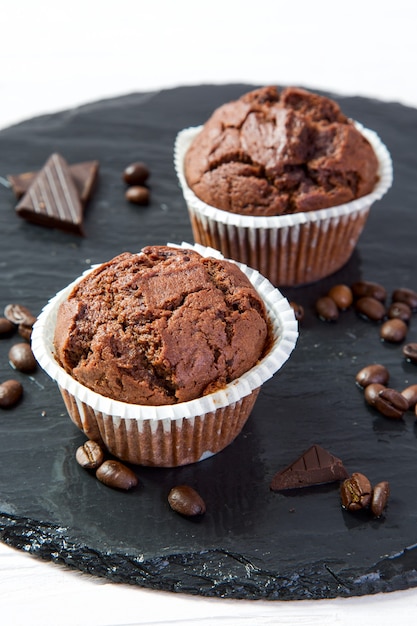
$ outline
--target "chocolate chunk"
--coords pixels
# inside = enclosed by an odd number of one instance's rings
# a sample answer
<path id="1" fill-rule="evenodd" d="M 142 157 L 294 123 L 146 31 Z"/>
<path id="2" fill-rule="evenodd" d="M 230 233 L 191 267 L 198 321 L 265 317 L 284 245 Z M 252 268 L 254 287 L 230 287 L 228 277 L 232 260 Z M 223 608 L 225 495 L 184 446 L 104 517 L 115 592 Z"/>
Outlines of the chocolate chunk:
<path id="1" fill-rule="evenodd" d="M 55 153 L 48 160 L 16 207 L 16 211 L 19 216 L 33 223 L 78 234 L 83 234 L 83 210 L 75 184 L 66 161 L 59 155 Z"/>
<path id="2" fill-rule="evenodd" d="M 343 480 L 347 478 L 348 474 L 340 459 L 331 454 L 318 445 L 313 445 L 306 451 L 294 462 L 274 475 L 270 485 L 271 490 L 276 491 L 298 488 L 327 483 Z"/>
<path id="3" fill-rule="evenodd" d="M 88 161 L 70 165 L 69 169 L 77 190 L 81 204 L 85 207 L 91 198 L 97 182 L 99 167 L 99 161 Z M 34 180 L 39 172 L 27 172 L 19 174 L 13 175 L 8 175 L 7 178 L 11 185 L 15 196 L 20 200 L 28 190 Z"/>

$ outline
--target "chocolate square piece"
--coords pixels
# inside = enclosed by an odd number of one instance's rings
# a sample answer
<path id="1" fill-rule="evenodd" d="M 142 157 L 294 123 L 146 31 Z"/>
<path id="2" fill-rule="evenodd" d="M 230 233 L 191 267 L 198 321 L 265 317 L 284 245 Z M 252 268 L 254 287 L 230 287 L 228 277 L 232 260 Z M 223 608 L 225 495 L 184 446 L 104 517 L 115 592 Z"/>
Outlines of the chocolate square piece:
<path id="1" fill-rule="evenodd" d="M 30 222 L 52 228 L 56 228 L 83 235 L 83 209 L 77 188 L 67 163 L 59 154 L 53 153 L 42 169 L 36 176 L 16 207 L 16 211 L 19 216 Z"/>

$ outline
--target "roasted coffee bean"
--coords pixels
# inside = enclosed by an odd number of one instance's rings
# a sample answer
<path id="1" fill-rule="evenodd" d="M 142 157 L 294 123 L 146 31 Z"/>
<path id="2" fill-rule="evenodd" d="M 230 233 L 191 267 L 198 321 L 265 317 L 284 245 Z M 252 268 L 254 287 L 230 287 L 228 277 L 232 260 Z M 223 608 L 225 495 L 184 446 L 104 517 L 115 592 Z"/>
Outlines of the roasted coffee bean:
<path id="1" fill-rule="evenodd" d="M 386 386 L 389 380 L 389 371 L 384 365 L 380 364 L 371 364 L 361 369 L 356 375 L 355 379 L 358 385 L 364 388 L 371 384 L 376 383 Z"/>
<path id="2" fill-rule="evenodd" d="M 10 379 L 0 384 L 0 408 L 8 408 L 15 405 L 20 399 L 23 393 L 23 388 L 20 382 L 16 380 Z"/>
<path id="3" fill-rule="evenodd" d="M 372 497 L 371 506 L 372 513 L 377 517 L 381 516 L 387 504 L 390 493 L 390 487 L 388 481 L 383 481 L 374 486 Z"/>
<path id="4" fill-rule="evenodd" d="M 33 327 L 25 324 L 19 324 L 18 328 L 18 332 L 20 336 L 28 341 L 30 341 Z"/>
<path id="5" fill-rule="evenodd" d="M 403 346 L 403 354 L 406 360 L 412 363 L 417 364 L 417 343 L 413 342 L 414 343 L 409 343 Z"/>
<path id="6" fill-rule="evenodd" d="M 352 289 L 348 286 L 343 284 L 339 284 L 332 287 L 328 292 L 328 296 L 332 298 L 340 310 L 346 310 L 352 305 L 353 299 Z"/>
<path id="7" fill-rule="evenodd" d="M 387 320 L 383 323 L 380 329 L 380 338 L 384 341 L 392 343 L 400 343 L 404 340 L 406 336 L 408 331 L 408 327 L 406 323 L 402 320 L 397 318 Z"/>
<path id="8" fill-rule="evenodd" d="M 355 304 L 355 308 L 359 315 L 373 321 L 382 321 L 386 314 L 386 310 L 384 304 L 375 298 L 366 296 L 357 300 Z"/>
<path id="9" fill-rule="evenodd" d="M 28 308 L 22 305 L 18 304 L 10 304 L 5 307 L 4 313 L 5 317 L 15 325 L 24 324 L 28 326 L 33 326 L 36 320 L 36 318 Z"/>
<path id="10" fill-rule="evenodd" d="M 377 383 L 374 383 L 367 385 L 364 390 L 364 396 L 365 400 L 369 405 L 374 406 L 376 398 L 378 397 L 380 391 L 382 391 L 385 387 L 384 385 Z"/>
<path id="11" fill-rule="evenodd" d="M 87 469 L 96 469 L 103 463 L 104 459 L 104 452 L 100 445 L 96 442 L 92 440 L 88 440 L 81 446 L 76 450 L 76 459 L 80 466 Z"/>
<path id="12" fill-rule="evenodd" d="M 129 185 L 143 185 L 149 177 L 150 173 L 149 169 L 145 163 L 141 162 L 136 162 L 127 166 L 124 171 L 122 177 L 125 182 Z"/>
<path id="13" fill-rule="evenodd" d="M 383 303 L 385 302 L 387 295 L 386 289 L 381 285 L 379 283 L 367 281 L 358 281 L 351 285 L 352 292 L 355 299 L 359 299 L 363 297 L 371 297 Z"/>
<path id="14" fill-rule="evenodd" d="M 374 407 L 383 415 L 391 419 L 401 419 L 403 415 L 408 409 L 408 401 L 402 394 L 394 389 L 386 388 L 380 391 L 374 402 Z"/>
<path id="15" fill-rule="evenodd" d="M 408 304 L 401 302 L 393 302 L 390 306 L 387 312 L 388 318 L 393 319 L 400 319 L 405 322 L 408 323 L 412 315 L 412 311 Z"/>
<path id="16" fill-rule="evenodd" d="M 11 321 L 4 317 L 0 317 L 0 337 L 3 337 L 11 335 L 15 330 L 15 326 Z"/>
<path id="17" fill-rule="evenodd" d="M 37 363 L 30 346 L 28 343 L 17 343 L 12 346 L 9 351 L 8 355 L 10 364 L 13 368 L 25 373 L 30 373 L 34 371 L 37 367 Z"/>
<path id="18" fill-rule="evenodd" d="M 96 469 L 96 476 L 98 480 L 107 486 L 117 489 L 128 490 L 134 487 L 138 484 L 138 480 L 136 474 L 128 467 L 116 460 L 106 460 Z"/>
<path id="19" fill-rule="evenodd" d="M 401 302 L 406 304 L 410 307 L 412 311 L 417 311 L 417 292 L 411 289 L 405 288 L 399 288 L 394 291 L 392 295 L 392 302 Z"/>
<path id="20" fill-rule="evenodd" d="M 149 204 L 149 200 L 150 196 L 149 191 L 146 187 L 140 186 L 132 186 L 127 189 L 125 195 L 126 199 L 131 203 L 144 206 Z"/>
<path id="21" fill-rule="evenodd" d="M 357 511 L 361 509 L 368 508 L 371 502 L 372 494 L 372 488 L 370 482 L 366 476 L 360 473 L 353 473 L 350 478 L 347 479 L 342 483 L 340 493 L 341 493 L 342 507 L 350 511 Z"/>
<path id="22" fill-rule="evenodd" d="M 291 308 L 293 309 L 296 320 L 300 322 L 304 319 L 304 309 L 301 305 L 297 303 L 292 301 L 290 304 Z"/>
<path id="23" fill-rule="evenodd" d="M 414 408 L 417 404 L 417 384 L 413 384 L 401 391 L 401 395 L 403 395 L 406 399 L 408 403 L 408 408 L 410 409 Z"/>
<path id="24" fill-rule="evenodd" d="M 168 500 L 169 504 L 173 510 L 185 516 L 190 516 L 201 515 L 205 513 L 206 509 L 205 503 L 197 491 L 190 486 L 186 485 L 179 485 L 172 488 L 168 496 Z"/>
<path id="25" fill-rule="evenodd" d="M 324 321 L 336 321 L 339 316 L 339 311 L 337 306 L 333 299 L 328 296 L 325 296 L 318 299 L 316 303 L 316 312 L 319 318 Z"/>

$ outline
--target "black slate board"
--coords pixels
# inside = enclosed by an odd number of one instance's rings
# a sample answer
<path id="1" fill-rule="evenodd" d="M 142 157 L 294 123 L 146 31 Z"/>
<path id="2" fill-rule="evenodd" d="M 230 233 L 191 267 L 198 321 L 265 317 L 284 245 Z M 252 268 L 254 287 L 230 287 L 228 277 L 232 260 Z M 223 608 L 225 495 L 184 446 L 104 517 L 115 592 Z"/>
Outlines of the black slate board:
<path id="1" fill-rule="evenodd" d="M 314 314 L 314 301 L 337 282 L 351 283 L 360 278 L 382 282 L 390 293 L 397 286 L 417 287 L 416 271 L 417 111 L 397 104 L 354 97 L 336 97 L 347 114 L 378 132 L 393 156 L 395 183 L 386 197 L 375 205 L 357 249 L 349 263 L 334 276 L 312 286 L 283 290 L 286 296 L 302 304 L 306 310 L 298 346 L 284 369 L 265 385 L 243 433 L 224 452 L 201 463 L 178 469 L 136 468 L 141 487 L 124 494 L 105 487 L 75 463 L 74 450 L 86 439 L 67 418 L 58 389 L 41 370 L 30 376 L 11 371 L 6 354 L 18 337 L 0 340 L 0 380 L 17 376 L 24 384 L 25 396 L 17 408 L 0 411 L 0 536 L 3 541 L 44 558 L 117 581 L 153 588 L 211 596 L 242 598 L 297 599 L 360 595 L 417 586 L 417 446 L 415 416 L 411 412 L 397 423 L 382 417 L 365 405 L 362 392 L 353 383 L 357 370 L 371 362 L 383 362 L 391 371 L 391 385 L 399 389 L 417 381 L 417 367 L 404 361 L 400 347 L 380 343 L 377 325 L 359 319 L 353 311 L 344 312 L 336 324 L 321 323 Z M 30 120 L 0 132 L 0 176 L 38 169 L 55 150 L 71 163 L 98 158 L 101 164 L 99 188 L 86 212 L 85 238 L 28 224 L 15 215 L 12 191 L 0 186 L 0 309 L 12 301 L 27 305 L 36 315 L 48 299 L 93 263 L 102 262 L 123 251 L 137 251 L 144 245 L 193 240 L 190 225 L 173 167 L 173 143 L 181 128 L 203 123 L 215 107 L 248 91 L 252 86 L 234 85 L 186 87 L 151 93 L 129 95 Z M 349 472 L 362 471 L 373 483 L 388 479 L 393 493 L 385 516 L 379 520 L 342 511 L 337 485 L 313 488 L 286 495 L 269 492 L 269 482 L 275 472 L 292 461 L 313 443 L 318 443 L 343 460 Z M 145 160 L 151 168 L 151 206 L 142 209 L 125 202 L 121 171 L 134 160 Z M 183 519 L 169 509 L 166 496 L 171 486 L 185 482 L 194 485 L 205 498 L 208 513 L 200 520 Z M 417 318 L 412 319 L 408 340 L 417 341 Z"/>

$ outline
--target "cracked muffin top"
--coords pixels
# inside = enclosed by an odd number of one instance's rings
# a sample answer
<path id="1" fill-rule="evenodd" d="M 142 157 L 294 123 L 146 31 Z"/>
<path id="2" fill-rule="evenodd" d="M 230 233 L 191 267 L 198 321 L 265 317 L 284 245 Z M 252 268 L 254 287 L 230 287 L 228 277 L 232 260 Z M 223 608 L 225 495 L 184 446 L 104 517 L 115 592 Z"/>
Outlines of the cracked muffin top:
<path id="1" fill-rule="evenodd" d="M 345 203 L 370 193 L 378 180 L 378 161 L 371 145 L 342 112 L 336 102 L 326 97 L 297 88 L 285 88 L 280 94 L 275 87 L 265 87 L 245 94 L 238 100 L 223 105 L 215 111 L 191 145 L 185 157 L 185 174 L 188 185 L 201 200 L 216 208 L 245 215 L 271 216 L 322 209 Z"/>
<path id="2" fill-rule="evenodd" d="M 61 304 L 58 312 L 54 341 L 56 359 L 65 370 L 83 385 L 102 395 L 128 403 L 154 405 L 171 404 L 194 399 L 223 387 L 250 369 L 267 350 L 269 333 L 266 311 L 262 300 L 246 276 L 233 262 L 203 257 L 193 250 L 163 246 L 148 246 L 138 254 L 124 253 L 93 270 L 75 286 L 66 301 Z"/>

